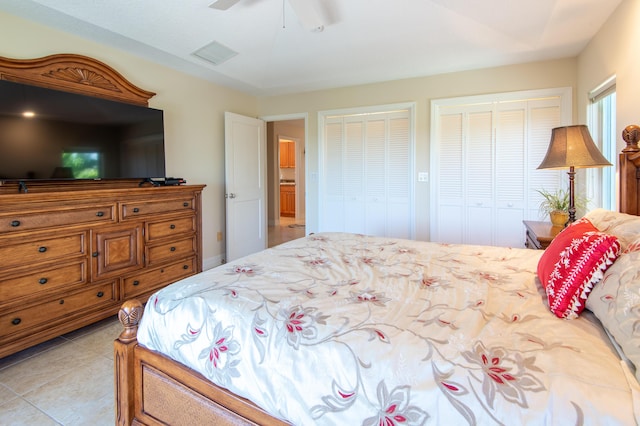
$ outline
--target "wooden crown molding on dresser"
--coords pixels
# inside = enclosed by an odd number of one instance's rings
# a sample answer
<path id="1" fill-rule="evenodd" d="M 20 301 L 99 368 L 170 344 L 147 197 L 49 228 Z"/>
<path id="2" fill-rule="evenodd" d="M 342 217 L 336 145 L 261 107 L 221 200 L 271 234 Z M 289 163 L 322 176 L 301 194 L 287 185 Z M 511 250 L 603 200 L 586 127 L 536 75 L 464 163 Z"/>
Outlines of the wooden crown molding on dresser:
<path id="1" fill-rule="evenodd" d="M 111 67 L 95 59 L 81 55 L 73 54 L 56 54 L 40 58 L 32 59 L 16 59 L 0 57 L 0 79 L 97 97 L 144 106 L 148 106 L 148 101 L 155 93 L 144 90 L 131 83 Z"/>

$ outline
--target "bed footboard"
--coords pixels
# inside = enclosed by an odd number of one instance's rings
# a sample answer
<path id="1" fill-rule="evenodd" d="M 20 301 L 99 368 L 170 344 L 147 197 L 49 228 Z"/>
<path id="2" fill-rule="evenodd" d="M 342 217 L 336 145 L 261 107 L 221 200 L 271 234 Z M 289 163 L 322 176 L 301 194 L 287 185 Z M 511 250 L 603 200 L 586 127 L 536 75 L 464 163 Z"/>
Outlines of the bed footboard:
<path id="1" fill-rule="evenodd" d="M 124 303 L 119 312 L 118 317 L 125 329 L 114 342 L 115 412 L 116 425 L 135 425 L 188 424 L 229 426 L 250 425 L 284 426 L 289 424 L 271 416 L 249 401 L 215 385 L 200 374 L 167 357 L 138 345 L 137 338 L 137 328 L 143 312 L 142 304 L 136 300 L 131 300 Z"/>

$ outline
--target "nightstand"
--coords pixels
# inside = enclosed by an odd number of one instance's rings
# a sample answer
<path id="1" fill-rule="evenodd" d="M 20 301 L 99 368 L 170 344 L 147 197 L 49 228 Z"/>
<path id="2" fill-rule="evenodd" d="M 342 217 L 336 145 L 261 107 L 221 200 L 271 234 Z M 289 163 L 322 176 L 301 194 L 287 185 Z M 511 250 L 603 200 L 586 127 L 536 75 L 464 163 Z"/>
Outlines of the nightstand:
<path id="1" fill-rule="evenodd" d="M 553 226 L 550 222 L 534 221 L 523 221 L 524 225 L 525 225 L 526 235 L 525 247 L 532 249 L 546 249 L 559 232 L 563 230 L 563 227 Z"/>

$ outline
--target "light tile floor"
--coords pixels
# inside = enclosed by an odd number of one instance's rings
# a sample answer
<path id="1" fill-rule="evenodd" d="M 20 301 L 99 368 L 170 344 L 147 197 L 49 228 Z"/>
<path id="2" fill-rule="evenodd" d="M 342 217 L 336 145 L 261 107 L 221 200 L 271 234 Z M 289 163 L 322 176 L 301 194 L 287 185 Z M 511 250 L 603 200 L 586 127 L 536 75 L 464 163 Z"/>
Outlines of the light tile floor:
<path id="1" fill-rule="evenodd" d="M 115 315 L 110 318 L 4 358 L 0 359 L 0 425 L 40 426 L 57 425 L 114 425 L 113 342 L 123 329 Z"/>
<path id="2" fill-rule="evenodd" d="M 4 358 L 0 359 L 0 426 L 48 426 L 57 425 L 72 426 L 89 425 L 93 426 L 114 425 L 113 342 L 123 329 L 115 315 L 110 318 Z M 296 225 L 295 219 L 282 217 L 278 227 L 269 227 L 269 247 L 304 236 L 305 228 Z"/>
<path id="3" fill-rule="evenodd" d="M 279 226 L 268 226 L 268 247 L 272 247 L 281 243 L 305 236 L 305 230 L 304 223 L 294 218 L 280 217 L 280 221 Z"/>

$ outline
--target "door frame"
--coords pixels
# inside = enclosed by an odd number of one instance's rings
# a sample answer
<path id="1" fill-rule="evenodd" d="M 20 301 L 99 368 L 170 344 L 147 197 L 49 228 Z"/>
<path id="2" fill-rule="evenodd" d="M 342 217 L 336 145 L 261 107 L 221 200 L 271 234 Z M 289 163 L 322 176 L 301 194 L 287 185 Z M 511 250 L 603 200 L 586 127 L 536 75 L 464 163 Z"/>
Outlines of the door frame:
<path id="1" fill-rule="evenodd" d="M 267 123 L 280 121 L 297 120 L 304 120 L 304 129 L 305 151 L 308 144 L 308 113 L 294 113 L 290 114 L 274 115 L 259 116 L 259 118 Z M 273 194 L 277 202 L 277 208 L 278 214 L 275 220 L 276 223 L 269 223 L 269 225 L 278 225 L 279 221 L 279 179 L 274 179 L 274 184 L 268 187 L 268 194 L 267 199 L 269 199 L 269 195 Z M 296 218 L 300 209 L 299 200 L 299 192 L 304 190 L 307 194 L 306 187 L 308 180 L 308 174 L 309 166 L 307 162 L 307 155 L 303 155 L 304 164 L 305 188 L 296 187 Z M 273 170 L 279 169 L 279 157 L 277 155 L 270 159 L 268 157 L 267 161 L 273 161 Z M 298 138 L 287 137 L 284 135 L 276 135 L 276 137 L 282 137 L 299 142 Z M 307 197 L 305 195 L 305 217 L 309 206 Z M 300 173 L 297 169 L 296 174 L 297 181 Z M 267 206 L 268 209 L 273 209 L 273 206 Z M 273 142 L 277 143 L 277 139 Z M 298 145 L 295 149 L 298 150 Z"/>

